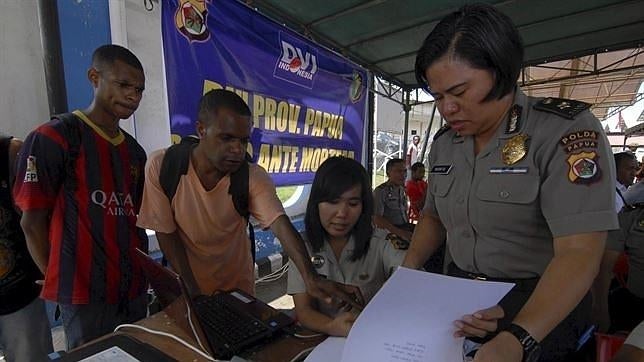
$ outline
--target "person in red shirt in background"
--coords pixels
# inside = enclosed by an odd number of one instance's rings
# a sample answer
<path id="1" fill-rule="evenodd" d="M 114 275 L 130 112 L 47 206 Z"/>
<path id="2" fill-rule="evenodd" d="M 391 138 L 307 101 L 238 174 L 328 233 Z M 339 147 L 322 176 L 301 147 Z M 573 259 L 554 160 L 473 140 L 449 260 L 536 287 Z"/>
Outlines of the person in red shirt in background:
<path id="1" fill-rule="evenodd" d="M 425 173 L 425 168 L 422 162 L 416 162 L 411 167 L 411 179 L 406 181 L 406 192 L 410 202 L 410 205 L 408 211 L 409 220 L 412 222 L 417 222 L 419 218 L 424 205 L 427 187 L 428 185 L 424 179 Z"/>

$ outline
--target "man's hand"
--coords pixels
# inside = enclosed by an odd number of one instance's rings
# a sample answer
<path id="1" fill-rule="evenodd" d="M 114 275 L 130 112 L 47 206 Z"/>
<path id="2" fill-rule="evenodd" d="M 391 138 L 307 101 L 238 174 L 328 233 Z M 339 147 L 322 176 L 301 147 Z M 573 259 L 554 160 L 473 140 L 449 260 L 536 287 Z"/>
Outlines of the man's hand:
<path id="1" fill-rule="evenodd" d="M 475 353 L 474 362 L 521 362 L 523 355 L 523 349 L 517 338 L 508 332 L 502 332 L 488 342 L 482 345 L 480 349 Z"/>
<path id="2" fill-rule="evenodd" d="M 454 322 L 454 325 L 458 328 L 454 335 L 456 337 L 484 337 L 489 333 L 497 332 L 498 324 L 498 320 L 504 317 L 504 310 L 498 305 L 478 311 L 470 315 L 464 315 L 461 319 Z"/>
<path id="3" fill-rule="evenodd" d="M 308 294 L 323 301 L 325 304 L 333 304 L 340 307 L 344 304 L 347 304 L 359 311 L 364 307 L 364 300 L 359 288 L 355 286 L 338 283 L 325 279 L 318 275 L 313 278 L 309 279 L 305 282 L 307 291 Z"/>

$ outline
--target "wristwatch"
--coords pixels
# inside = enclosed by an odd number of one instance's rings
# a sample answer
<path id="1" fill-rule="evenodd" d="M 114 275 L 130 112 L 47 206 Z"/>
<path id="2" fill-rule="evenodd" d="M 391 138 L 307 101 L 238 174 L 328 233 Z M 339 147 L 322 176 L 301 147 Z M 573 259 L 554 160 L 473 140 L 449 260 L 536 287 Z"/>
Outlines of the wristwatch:
<path id="1" fill-rule="evenodd" d="M 518 339 L 523 349 L 523 355 L 522 362 L 538 362 L 541 352 L 541 347 L 539 344 L 525 329 L 518 325 L 513 323 L 505 330 Z"/>

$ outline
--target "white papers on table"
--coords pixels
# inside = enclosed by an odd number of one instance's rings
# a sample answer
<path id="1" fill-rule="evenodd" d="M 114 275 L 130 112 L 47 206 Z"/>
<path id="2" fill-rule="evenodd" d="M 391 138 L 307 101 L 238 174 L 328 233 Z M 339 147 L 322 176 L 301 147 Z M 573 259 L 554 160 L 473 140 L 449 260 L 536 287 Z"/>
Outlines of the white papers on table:
<path id="1" fill-rule="evenodd" d="M 352 327 L 344 347 L 341 362 L 419 362 L 438 361 L 447 362 L 463 360 L 462 346 L 463 338 L 452 337 L 455 330 L 452 322 L 467 314 L 496 305 L 503 296 L 512 288 L 513 284 L 462 279 L 399 267 L 362 312 Z"/>
<path id="2" fill-rule="evenodd" d="M 79 362 L 139 362 L 139 360 L 135 358 L 131 355 L 117 346 L 114 346 L 110 348 L 93 355 L 82 360 Z"/>
<path id="3" fill-rule="evenodd" d="M 342 337 L 329 337 L 321 343 L 308 355 L 304 362 L 323 362 L 340 361 L 342 354 L 346 338 Z"/>

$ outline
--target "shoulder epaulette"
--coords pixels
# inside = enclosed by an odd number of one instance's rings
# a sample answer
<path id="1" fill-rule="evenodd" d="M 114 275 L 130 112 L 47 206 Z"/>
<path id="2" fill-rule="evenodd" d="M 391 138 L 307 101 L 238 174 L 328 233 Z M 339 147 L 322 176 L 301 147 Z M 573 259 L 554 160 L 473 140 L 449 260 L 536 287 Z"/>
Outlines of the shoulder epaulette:
<path id="1" fill-rule="evenodd" d="M 452 128 L 451 127 L 449 124 L 445 124 L 437 131 L 433 138 L 434 142 L 436 140 L 445 133 Z"/>
<path id="2" fill-rule="evenodd" d="M 552 113 L 571 120 L 575 118 L 580 113 L 589 108 L 591 104 L 579 101 L 567 99 L 547 97 L 536 104 L 532 107 L 536 110 Z"/>

